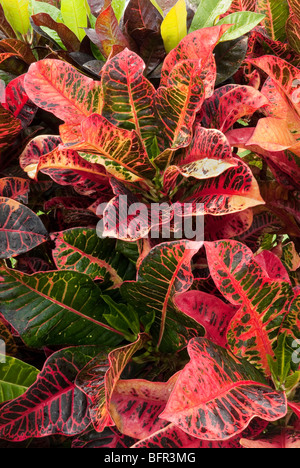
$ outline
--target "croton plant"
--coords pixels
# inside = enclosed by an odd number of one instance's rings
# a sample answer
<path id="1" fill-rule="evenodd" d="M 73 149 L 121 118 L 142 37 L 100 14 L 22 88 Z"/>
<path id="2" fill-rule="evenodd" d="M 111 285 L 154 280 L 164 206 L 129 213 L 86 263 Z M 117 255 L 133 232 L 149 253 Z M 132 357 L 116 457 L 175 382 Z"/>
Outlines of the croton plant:
<path id="1" fill-rule="evenodd" d="M 39 448 L 300 448 L 300 79 L 299 4 L 294 0 L 194 0 L 190 3 L 180 0 L 83 1 L 79 0 L 13 1 L 0 0 L 0 309 L 0 447 Z M 178 228 L 189 222 L 189 234 Z"/>

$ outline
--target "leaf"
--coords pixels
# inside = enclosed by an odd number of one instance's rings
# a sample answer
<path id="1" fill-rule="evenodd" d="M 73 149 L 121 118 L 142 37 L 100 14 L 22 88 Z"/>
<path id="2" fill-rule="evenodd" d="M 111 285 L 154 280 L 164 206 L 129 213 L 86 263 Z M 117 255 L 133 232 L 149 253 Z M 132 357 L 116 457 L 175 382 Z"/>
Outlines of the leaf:
<path id="1" fill-rule="evenodd" d="M 268 377 L 270 373 L 267 356 L 274 356 L 273 346 L 276 341 L 280 327 L 288 310 L 289 304 L 293 296 L 293 292 L 290 284 L 282 281 L 271 279 L 255 260 L 251 251 L 245 246 L 239 242 L 231 240 L 229 241 L 218 241 L 210 243 L 205 243 L 207 259 L 211 275 L 216 285 L 224 297 L 233 305 L 241 307 L 229 325 L 227 336 L 229 347 L 236 356 L 246 358 L 259 369 L 263 370 Z"/>
<path id="2" fill-rule="evenodd" d="M 135 130 L 148 152 L 150 151 L 150 147 L 157 132 L 157 123 L 154 105 L 155 87 L 144 76 L 145 65 L 142 59 L 136 54 L 126 48 L 125 50 L 106 62 L 102 70 L 103 104 L 103 108 L 102 115 L 113 124 L 128 130 Z"/>
<path id="3" fill-rule="evenodd" d="M 142 348 L 148 339 L 146 335 L 141 334 L 135 342 L 125 346 L 110 351 L 108 355 L 105 353 L 101 353 L 88 363 L 78 375 L 76 381 L 76 386 L 87 395 L 90 401 L 90 414 L 93 425 L 97 432 L 102 432 L 106 426 L 114 426 L 115 424 L 111 417 L 110 410 L 110 404 L 113 393 L 124 369 L 131 360 L 134 354 Z"/>
<path id="4" fill-rule="evenodd" d="M 236 158 L 237 166 L 226 171 L 217 177 L 198 181 L 197 185 L 193 185 L 189 190 L 179 189 L 173 201 L 179 203 L 187 203 L 191 204 L 191 212 L 194 214 L 201 214 L 217 216 L 239 212 L 251 207 L 264 204 L 265 203 L 261 195 L 257 182 L 247 164 Z"/>
<path id="5" fill-rule="evenodd" d="M 5 107 L 17 118 L 21 121 L 22 128 L 27 128 L 32 122 L 35 116 L 37 111 L 37 107 L 30 101 L 25 91 L 24 86 L 24 80 L 25 76 L 23 75 L 14 79 L 7 85 L 6 90 L 6 103 Z"/>
<path id="6" fill-rule="evenodd" d="M 139 448 L 141 449 L 146 448 L 151 449 L 149 448 L 179 449 L 186 448 L 184 449 L 203 448 L 242 448 L 240 444 L 241 435 L 246 436 L 247 432 L 251 436 L 255 436 L 256 432 L 260 433 L 267 425 L 267 423 L 261 420 L 258 424 L 256 419 L 255 424 L 251 422 L 247 429 L 240 434 L 225 440 L 209 441 L 192 436 L 182 430 L 173 423 L 168 424 L 167 426 L 148 437 L 135 443 L 131 448 Z"/>
<path id="7" fill-rule="evenodd" d="M 96 230 L 92 229 L 76 228 L 65 231 L 51 234 L 51 238 L 55 243 L 55 247 L 53 250 L 53 257 L 56 264 L 57 268 L 77 271 L 87 274 L 94 280 L 103 280 L 108 278 L 115 286 L 119 286 L 126 279 L 133 279 L 135 275 L 135 269 L 122 254 L 115 252 L 115 240 L 107 238 L 101 240 L 97 235 Z"/>
<path id="8" fill-rule="evenodd" d="M 48 14 L 44 12 L 31 15 L 31 19 L 37 27 L 47 28 L 47 32 L 56 42 L 60 43 L 64 46 L 67 51 L 72 52 L 79 51 L 80 47 L 80 42 L 75 33 L 64 24 L 56 21 Z M 56 34 L 52 34 L 54 30 Z"/>
<path id="9" fill-rule="evenodd" d="M 193 138 L 191 144 L 179 155 L 174 158 L 172 163 L 184 177 L 194 177 L 197 179 L 206 179 L 220 175 L 229 168 L 237 166 L 237 163 L 232 154 L 231 148 L 225 136 L 220 131 L 212 129 L 206 129 L 196 124 L 193 130 Z M 168 175 L 168 171 L 172 171 L 173 166 L 170 166 L 165 173 L 165 179 Z"/>
<path id="10" fill-rule="evenodd" d="M 30 27 L 29 16 L 29 0 L 1 0 L 1 4 L 3 8 L 6 17 L 8 21 L 14 30 L 14 31 L 22 34 L 23 35 L 27 34 Z"/>
<path id="11" fill-rule="evenodd" d="M 4 11 L 2 6 L 0 2 L 0 31 L 3 33 L 5 37 L 16 38 L 16 35 L 14 31 L 9 23 L 6 18 L 4 12 Z"/>
<path id="12" fill-rule="evenodd" d="M 35 381 L 39 373 L 39 370 L 32 366 L 18 359 L 6 355 L 4 361 L 0 360 L 0 403 L 16 398 L 23 394 Z"/>
<path id="13" fill-rule="evenodd" d="M 138 180 L 141 176 L 147 178 L 153 178 L 154 170 L 142 145 L 135 131 L 122 129 L 115 126 L 102 116 L 97 114 L 93 114 L 82 122 L 81 131 L 83 140 L 71 146 L 73 150 L 94 154 L 82 156 L 92 163 L 104 165 L 107 171 L 112 173 L 115 177 L 126 180 L 131 177 Z"/>
<path id="14" fill-rule="evenodd" d="M 142 439 L 149 436 L 167 425 L 166 421 L 159 418 L 160 414 L 165 407 L 170 394 L 179 375 L 175 374 L 166 382 L 152 382 L 140 379 L 119 380 L 116 385 L 110 403 L 110 411 L 114 421 L 119 430 L 124 434 L 137 439 Z M 143 412 L 141 418 L 141 410 Z"/>
<path id="15" fill-rule="evenodd" d="M 78 124 L 86 117 L 94 112 L 99 112 L 101 105 L 101 90 L 99 83 L 81 74 L 72 66 L 67 63 L 60 60 L 50 59 L 45 59 L 31 65 L 25 78 L 25 90 L 29 97 L 35 104 L 43 109 L 53 113 L 57 117 L 62 120 L 74 125 Z"/>
<path id="16" fill-rule="evenodd" d="M 187 9 L 186 5 L 185 0 L 178 0 L 177 2 L 171 9 L 167 14 L 162 22 L 161 27 L 161 33 L 164 43 L 166 52 L 168 53 L 177 46 L 180 41 L 187 35 Z"/>
<path id="17" fill-rule="evenodd" d="M 274 449 L 285 449 L 300 448 L 300 436 L 299 432 L 293 429 L 289 430 L 284 428 L 279 435 L 274 434 L 270 434 L 268 438 L 259 439 L 257 440 L 253 440 L 242 438 L 240 442 L 243 448 L 247 448 Z"/>
<path id="18" fill-rule="evenodd" d="M 255 260 L 268 274 L 270 278 L 289 283 L 291 283 L 288 273 L 281 261 L 273 252 L 266 250 L 262 251 L 262 252 L 255 256 Z"/>
<path id="19" fill-rule="evenodd" d="M 286 34 L 285 29 L 286 25 L 289 15 L 289 6 L 287 1 L 277 0 L 257 0 L 256 12 L 261 14 L 265 16 L 261 23 L 265 30 L 268 35 L 272 40 L 277 41 L 285 42 L 286 38 Z"/>
<path id="20" fill-rule="evenodd" d="M 167 148 L 175 149 L 186 146 L 190 143 L 192 136 L 192 126 L 194 122 L 197 111 L 199 111 L 204 100 L 204 86 L 200 77 L 201 65 L 201 61 L 181 60 L 173 69 L 169 75 L 167 81 L 166 86 L 160 86 L 157 91 L 155 102 L 156 108 L 160 119 L 164 126 Z"/>
<path id="21" fill-rule="evenodd" d="M 269 103 L 268 99 L 259 91 L 250 86 L 242 85 L 225 85 L 215 90 L 214 94 L 210 98 L 206 100 L 201 111 L 202 121 L 202 125 L 206 127 L 215 128 L 225 133 L 230 129 L 237 120 L 245 116 L 249 116 Z"/>
<path id="22" fill-rule="evenodd" d="M 155 32 L 154 31 L 160 32 L 160 25 L 163 19 L 161 15 L 155 7 L 150 1 L 144 0 L 130 0 L 128 4 L 124 13 L 124 22 L 127 26 L 127 30 L 128 34 L 134 38 L 136 42 L 142 44 L 143 40 L 149 31 Z"/>
<path id="23" fill-rule="evenodd" d="M 41 156 L 34 172 L 32 163 L 29 167 L 31 177 L 33 176 L 37 179 L 38 172 L 41 172 L 50 176 L 52 180 L 61 185 L 72 185 L 74 188 L 83 189 L 91 195 L 102 189 L 103 186 L 108 186 L 107 175 L 102 166 L 90 163 L 81 158 L 78 153 L 72 150 L 60 150 L 56 147 L 51 153 Z M 27 172 L 28 168 L 23 168 Z"/>
<path id="24" fill-rule="evenodd" d="M 205 337 L 214 343 L 225 348 L 227 345 L 227 339 L 226 334 L 229 323 L 235 314 L 237 309 L 225 303 L 216 296 L 200 291 L 194 290 L 190 290 L 185 292 L 175 295 L 173 301 L 177 308 L 181 311 L 194 319 L 203 326 L 206 332 Z"/>
<path id="25" fill-rule="evenodd" d="M 30 190 L 30 182 L 29 180 L 17 177 L 6 177 L 1 179 L 0 180 L 0 197 L 8 198 L 12 198 L 14 200 L 24 203 L 28 203 L 28 194 Z"/>
<path id="26" fill-rule="evenodd" d="M 10 145 L 21 131 L 22 129 L 21 121 L 13 116 L 13 115 L 0 104 L 0 154 L 1 156 L 4 152 Z"/>
<path id="27" fill-rule="evenodd" d="M 1 247 L 0 254 L 0 258 L 4 259 L 5 258 L 15 257 L 21 254 L 29 251 L 48 240 L 48 234 L 42 222 L 38 216 L 27 207 L 12 199 L 3 197 L 0 197 L 0 243 Z"/>
<path id="28" fill-rule="evenodd" d="M 41 156 L 45 155 L 52 152 L 61 143 L 61 139 L 59 136 L 51 135 L 40 135 L 35 137 L 30 141 L 21 154 L 19 159 L 20 165 L 23 171 L 27 172 L 29 177 L 34 178 L 36 174 L 37 167 Z"/>
<path id="29" fill-rule="evenodd" d="M 265 16 L 261 14 L 247 11 L 240 11 L 229 15 L 218 21 L 217 26 L 228 24 L 234 25 L 228 30 L 224 34 L 220 40 L 222 42 L 236 39 L 241 36 L 249 32 L 256 26 L 261 23 Z"/>
<path id="30" fill-rule="evenodd" d="M 15 56 L 20 59 L 28 65 L 35 63 L 36 59 L 31 49 L 30 45 L 20 40 L 9 37 L 0 41 L 0 49 L 2 52 L 9 53 Z"/>
<path id="31" fill-rule="evenodd" d="M 297 54 L 300 54 L 299 36 L 300 20 L 300 15 L 298 18 L 297 16 L 292 14 L 288 19 L 286 23 L 286 34 L 289 45 L 294 49 Z"/>
<path id="32" fill-rule="evenodd" d="M 187 291 L 193 282 L 193 277 L 191 269 L 191 260 L 203 243 L 184 240 L 180 241 L 165 242 L 151 249 L 147 256 L 142 261 L 139 268 L 136 282 L 125 282 L 121 287 L 121 295 L 129 302 L 134 301 L 135 305 L 145 313 L 149 311 L 154 311 L 156 315 L 156 329 L 159 324 L 159 331 L 158 338 L 156 338 L 157 331 L 155 331 L 155 339 L 157 339 L 157 346 L 161 345 L 165 330 L 168 336 L 168 328 L 169 324 L 167 319 L 169 312 L 172 320 L 173 310 L 172 299 L 175 293 Z M 176 342 L 179 338 L 179 326 L 180 320 L 176 323 L 177 329 L 177 335 Z"/>
<path id="33" fill-rule="evenodd" d="M 130 46 L 120 27 L 113 8 L 111 4 L 101 12 L 97 19 L 95 26 L 95 30 L 98 38 L 100 42 L 100 50 L 104 57 L 108 58 L 114 45 L 119 53 L 121 51 L 125 48 Z"/>
<path id="34" fill-rule="evenodd" d="M 168 401 L 166 408 L 160 417 L 174 423 L 190 435 L 205 440 L 225 440 L 242 432 L 255 416 L 268 421 L 274 421 L 284 417 L 287 411 L 286 396 L 282 393 L 278 393 L 268 386 L 259 373 L 247 362 L 238 360 L 233 354 L 203 338 L 193 338 L 188 345 L 190 361 L 181 372 Z"/>
<path id="35" fill-rule="evenodd" d="M 183 38 L 176 48 L 169 53 L 165 59 L 162 66 L 160 86 L 167 86 L 169 73 L 170 74 L 179 61 L 188 59 L 191 60 L 201 61 L 201 70 L 202 72 L 200 77 L 203 81 L 205 85 L 205 93 L 207 98 L 213 93 L 215 77 L 216 72 L 214 59 L 212 55 L 215 47 L 224 33 L 229 27 L 227 24 L 222 26 L 215 26 L 211 28 L 205 28 L 189 34 Z"/>
<path id="36" fill-rule="evenodd" d="M 63 349 L 52 354 L 47 360 L 35 383 L 21 396 L 7 403 L 1 408 L 0 423 L 0 437 L 5 440 L 20 441 L 34 437 L 43 437 L 53 434 L 63 434 L 69 436 L 80 433 L 90 425 L 88 402 L 86 396 L 75 385 L 75 380 L 78 373 L 100 350 L 96 346 L 78 347 Z"/>
<path id="37" fill-rule="evenodd" d="M 64 23 L 71 31 L 75 33 L 79 40 L 82 41 L 86 34 L 83 28 L 85 28 L 88 26 L 88 22 L 86 4 L 85 0 L 61 0 L 61 11 Z"/>
<path id="38" fill-rule="evenodd" d="M 225 81 L 236 73 L 242 65 L 247 53 L 248 45 L 248 40 L 247 36 L 242 36 L 232 41 L 221 42 L 215 47 L 214 54 L 217 67 L 217 72 L 216 85 L 218 85 Z"/>
<path id="39" fill-rule="evenodd" d="M 8 268 L 2 263 L 0 270 L 0 296 L 1 300 L 0 311 L 18 332 L 28 346 L 37 347 L 49 345 L 63 345 L 104 344 L 108 346 L 119 343 L 122 339 L 122 335 L 108 326 L 103 318 L 103 314 L 108 310 L 104 302 L 101 298 L 99 288 L 87 275 L 72 271 L 61 271 L 43 272 L 32 275 L 26 275 L 20 272 Z M 18 311 L 16 311 L 16 302 L 18 302 Z"/>
<path id="40" fill-rule="evenodd" d="M 204 0 L 197 1 L 198 6 L 189 29 L 189 33 L 203 28 L 215 26 L 215 20 L 221 15 L 227 12 L 233 0 L 215 0 L 208 2 Z"/>

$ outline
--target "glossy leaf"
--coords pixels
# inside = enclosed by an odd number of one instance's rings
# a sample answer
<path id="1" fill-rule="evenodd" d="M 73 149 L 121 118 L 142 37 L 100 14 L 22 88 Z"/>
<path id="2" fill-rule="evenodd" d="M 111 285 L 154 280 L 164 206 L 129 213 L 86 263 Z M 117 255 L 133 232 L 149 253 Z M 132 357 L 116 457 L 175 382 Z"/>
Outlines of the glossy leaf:
<path id="1" fill-rule="evenodd" d="M 232 25 L 228 31 L 226 31 L 220 40 L 222 42 L 236 39 L 241 36 L 249 32 L 256 26 L 264 19 L 264 15 L 258 13 L 245 11 L 240 11 L 229 15 L 218 21 L 217 25 L 221 25 L 228 24 Z"/>
<path id="2" fill-rule="evenodd" d="M 167 86 L 169 75 L 178 62 L 184 60 L 194 60 L 199 62 L 201 59 L 201 73 L 200 77 L 203 81 L 205 86 L 205 95 L 207 99 L 213 92 L 214 84 L 216 75 L 216 68 L 214 59 L 212 55 L 215 47 L 224 33 L 229 27 L 227 24 L 222 26 L 215 26 L 211 28 L 204 28 L 189 34 L 183 38 L 176 48 L 171 51 L 164 60 L 161 72 L 161 77 L 160 86 Z"/>
<path id="3" fill-rule="evenodd" d="M 25 90 L 29 97 L 35 104 L 43 109 L 53 113 L 57 117 L 69 124 L 78 124 L 86 117 L 94 112 L 98 112 L 101 107 L 101 91 L 99 83 L 83 75 L 72 66 L 60 60 L 45 59 L 31 65 L 25 79 Z"/>
<path id="4" fill-rule="evenodd" d="M 194 214 L 199 214 L 197 206 L 201 208 L 201 214 L 205 214 L 217 216 L 239 212 L 251 207 L 264 204 L 265 203 L 261 195 L 257 182 L 249 168 L 242 160 L 236 159 L 237 166 L 226 171 L 219 176 L 212 178 L 200 181 L 189 190 L 179 190 L 174 198 L 174 202 L 183 203 L 191 203 L 191 209 Z"/>
<path id="5" fill-rule="evenodd" d="M 286 25 L 286 33 L 289 45 L 294 49 L 297 54 L 300 54 L 299 35 L 300 20 L 300 16 L 298 17 L 295 15 L 291 15 L 288 19 Z"/>
<path id="6" fill-rule="evenodd" d="M 103 315 L 107 310 L 105 303 L 101 298 L 99 288 L 87 275 L 70 271 L 57 271 L 37 273 L 33 275 L 26 275 L 20 272 L 8 268 L 2 263 L 0 270 L 0 295 L 1 301 L 0 310 L 2 314 L 15 328 L 29 346 L 38 347 L 47 345 L 96 344 L 116 344 L 121 341 L 122 336 L 106 324 Z M 16 300 L 20 306 L 16 312 Z M 21 319 L 26 316 L 26 320 Z"/>
<path id="7" fill-rule="evenodd" d="M 168 338 L 170 322 L 167 320 L 169 312 L 172 320 L 173 312 L 172 299 L 175 293 L 187 291 L 193 282 L 193 277 L 191 269 L 191 260 L 203 243 L 183 240 L 182 241 L 166 242 L 154 247 L 142 261 L 139 268 L 136 282 L 125 282 L 121 287 L 121 292 L 125 299 L 130 302 L 134 300 L 136 306 L 145 312 L 154 311 L 156 315 L 156 330 L 155 335 L 157 335 L 157 328 L 159 328 L 158 339 L 157 337 L 158 347 L 162 342 L 165 330 Z M 176 342 L 181 341 L 183 337 L 181 337 L 179 328 L 179 323 L 177 323 L 177 333 Z"/>
<path id="8" fill-rule="evenodd" d="M 139 56 L 126 48 L 125 50 L 106 62 L 102 70 L 103 104 L 103 110 L 102 115 L 114 124 L 128 130 L 135 130 L 145 147 L 149 151 L 156 133 L 157 133 L 157 125 L 154 105 L 155 87 L 144 76 L 145 64 Z"/>
<path id="9" fill-rule="evenodd" d="M 183 293 L 177 294 L 174 297 L 174 303 L 179 310 L 194 319 L 203 326 L 206 332 L 206 337 L 214 343 L 220 346 L 226 347 L 227 343 L 227 339 L 226 335 L 228 326 L 231 320 L 236 313 L 237 309 L 225 303 L 213 295 L 200 291 L 194 290 L 190 290 Z"/>
<path id="10" fill-rule="evenodd" d="M 190 143 L 192 135 L 192 126 L 194 122 L 196 114 L 200 109 L 204 100 L 204 86 L 200 76 L 202 65 L 201 61 L 181 60 L 173 69 L 170 73 L 167 80 L 166 86 L 160 86 L 157 91 L 155 102 L 156 108 L 161 121 L 165 128 L 165 136 L 167 147 L 174 149 L 186 146 Z"/>
<path id="11" fill-rule="evenodd" d="M 209 3 L 204 0 L 200 0 L 198 3 L 198 6 L 189 29 L 189 33 L 202 28 L 214 26 L 217 18 L 221 15 L 227 12 L 231 5 L 232 0 L 214 0 L 209 2 Z"/>
<path id="12" fill-rule="evenodd" d="M 244 361 L 239 361 L 233 354 L 203 338 L 196 338 L 191 340 L 188 346 L 190 361 L 181 372 L 168 401 L 166 408 L 160 417 L 174 423 L 190 435 L 205 440 L 226 440 L 243 431 L 255 416 L 268 421 L 275 421 L 283 417 L 288 412 L 285 394 L 274 391 L 254 368 Z"/>
<path id="13" fill-rule="evenodd" d="M 20 120 L 14 117 L 12 113 L 7 110 L 0 104 L 0 154 L 1 156 L 4 152 L 10 145 L 21 131 L 22 129 L 22 125 Z"/>
<path id="14" fill-rule="evenodd" d="M 37 107 L 31 102 L 26 93 L 24 87 L 24 80 L 26 76 L 22 75 L 14 79 L 7 85 L 5 95 L 6 99 L 5 106 L 14 116 L 20 120 L 23 128 L 27 128 L 32 122 L 35 116 L 37 111 Z"/>
<path id="15" fill-rule="evenodd" d="M 0 235 L 1 243 L 0 258 L 10 258 L 29 251 L 48 240 L 48 234 L 41 220 L 37 215 L 24 205 L 10 198 L 0 197 Z"/>
<path id="16" fill-rule="evenodd" d="M 256 11 L 258 13 L 265 15 L 265 17 L 261 23 L 270 38 L 275 41 L 279 41 L 284 42 L 286 38 L 285 28 L 289 15 L 289 7 L 288 2 L 277 0 L 257 0 Z"/>
<path id="17" fill-rule="evenodd" d="M 18 39 L 10 38 L 0 40 L 0 51 L 11 54 L 20 59 L 26 64 L 29 65 L 35 62 L 36 59 L 31 49 L 30 45 L 23 41 Z M 16 0 L 19 1 L 21 0 Z"/>
<path id="18" fill-rule="evenodd" d="M 104 57 L 108 58 L 114 46 L 118 52 L 129 46 L 129 42 L 124 35 L 120 27 L 112 5 L 110 4 L 100 13 L 98 17 L 95 25 L 95 29 L 99 42 L 100 50 Z"/>
<path id="19" fill-rule="evenodd" d="M 269 102 L 265 96 L 257 90 L 250 86 L 232 85 L 225 85 L 215 91 L 212 97 L 207 100 L 204 105 L 202 110 L 203 118 L 203 126 L 218 129 L 225 134 L 233 124 L 242 117 L 251 115 L 258 110 L 266 106 Z"/>
<path id="20" fill-rule="evenodd" d="M 0 359 L 0 403 L 16 398 L 23 394 L 35 381 L 39 373 L 38 369 L 27 363 L 13 357 L 5 356 L 4 360 Z"/>
<path id="21" fill-rule="evenodd" d="M 167 426 L 148 437 L 135 443 L 131 448 L 138 448 L 142 449 L 145 448 L 149 449 L 153 448 L 158 449 L 158 448 L 169 449 L 184 449 L 219 448 L 242 448 L 240 444 L 241 436 L 246 436 L 249 432 L 249 437 L 257 433 L 261 433 L 268 423 L 260 420 L 259 424 L 256 419 L 255 421 L 251 422 L 247 429 L 241 434 L 234 436 L 227 440 L 221 440 L 213 441 L 201 439 L 190 435 L 181 429 L 173 423 L 168 424 Z"/>
<path id="22" fill-rule="evenodd" d="M 113 392 L 110 404 L 110 410 L 113 418 L 118 428 L 122 433 L 127 435 L 136 439 L 142 439 L 149 436 L 167 425 L 167 422 L 162 420 L 159 416 L 165 407 L 171 392 L 178 377 L 178 373 L 176 373 L 166 382 L 151 382 L 141 379 L 119 380 Z M 141 408 L 145 417 L 141 418 Z"/>
<path id="23" fill-rule="evenodd" d="M 64 23 L 56 21 L 48 13 L 42 12 L 31 16 L 31 19 L 36 26 L 43 28 L 47 28 L 47 33 L 52 33 L 51 35 L 53 39 L 62 44 L 65 48 L 67 50 L 71 52 L 79 51 L 80 47 L 80 42 L 76 34 L 70 29 Z"/>
<path id="24" fill-rule="evenodd" d="M 86 8 L 86 4 L 85 0 L 61 0 L 61 11 L 64 22 L 65 25 L 74 32 L 81 42 L 86 35 L 84 29 L 88 24 L 88 13 Z"/>
<path id="25" fill-rule="evenodd" d="M 199 125 L 195 125 L 193 133 L 193 138 L 190 145 L 178 156 L 174 158 L 172 162 L 183 176 L 188 177 L 194 177 L 197 179 L 206 179 L 220 175 L 229 168 L 237 166 L 237 163 L 232 154 L 231 148 L 224 134 L 217 130 L 204 128 Z M 172 171 L 172 165 L 165 173 L 165 178 L 168 178 L 168 171 Z"/>
<path id="26" fill-rule="evenodd" d="M 28 32 L 30 26 L 29 15 L 29 0 L 1 0 L 1 4 L 4 10 L 6 18 L 14 30 L 15 31 L 24 35 Z"/>
<path id="27" fill-rule="evenodd" d="M 229 326 L 227 336 L 229 346 L 236 356 L 247 358 L 255 366 L 264 371 L 266 375 L 270 375 L 267 356 L 274 356 L 273 345 L 276 341 L 280 327 L 288 310 L 289 304 L 293 296 L 293 292 L 289 283 L 272 279 L 259 265 L 248 248 L 239 242 L 232 240 L 228 241 L 218 241 L 205 244 L 208 263 L 211 275 L 215 283 L 222 294 L 231 304 L 240 307 Z"/>
<path id="28" fill-rule="evenodd" d="M 8 198 L 12 198 L 12 199 L 20 202 L 27 203 L 28 201 L 28 194 L 30 190 L 30 181 L 26 179 L 15 177 L 7 177 L 0 179 L 0 197 Z"/>
<path id="29" fill-rule="evenodd" d="M 83 155 L 83 157 L 92 163 L 104 165 L 107 171 L 111 173 L 117 178 L 138 180 L 142 176 L 151 178 L 154 170 L 140 141 L 137 134 L 134 130 L 129 131 L 115 126 L 102 116 L 94 114 L 82 122 L 81 131 L 83 140 L 71 146 L 73 150 L 89 153 L 94 153 L 89 155 Z"/>
<path id="30" fill-rule="evenodd" d="M 186 36 L 187 32 L 187 10 L 185 0 L 178 0 L 174 6 L 170 10 L 165 17 L 161 25 L 161 33 L 164 43 L 167 54 L 168 53 L 177 46 L 180 41 Z"/>
<path id="31" fill-rule="evenodd" d="M 21 441 L 33 437 L 42 437 L 53 434 L 75 435 L 87 428 L 90 423 L 88 403 L 86 396 L 75 385 L 75 380 L 79 371 L 99 352 L 99 347 L 84 347 L 68 348 L 56 352 L 50 356 L 46 362 L 35 383 L 21 396 L 7 403 L 1 408 L 0 425 L 0 437 L 6 440 Z"/>
<path id="32" fill-rule="evenodd" d="M 97 235 L 96 230 L 90 229 L 79 228 L 72 229 L 62 232 L 51 234 L 51 238 L 55 243 L 55 247 L 53 251 L 53 257 L 57 267 L 60 269 L 65 269 L 77 271 L 87 274 L 94 280 L 102 280 L 106 279 L 112 282 L 115 287 L 120 285 L 125 279 L 133 279 L 135 275 L 135 270 L 133 266 L 123 255 L 119 254 L 115 251 L 115 239 L 100 239 Z"/>
<path id="33" fill-rule="evenodd" d="M 106 426 L 114 426 L 115 424 L 111 416 L 111 399 L 114 391 L 124 369 L 130 361 L 134 354 L 143 347 L 147 339 L 146 335 L 140 335 L 138 339 L 133 343 L 121 348 L 117 348 L 107 354 L 103 352 L 97 356 L 82 370 L 77 377 L 76 382 L 77 387 L 81 389 L 87 396 L 91 402 L 90 407 L 90 412 L 93 425 L 97 432 L 102 432 Z"/>

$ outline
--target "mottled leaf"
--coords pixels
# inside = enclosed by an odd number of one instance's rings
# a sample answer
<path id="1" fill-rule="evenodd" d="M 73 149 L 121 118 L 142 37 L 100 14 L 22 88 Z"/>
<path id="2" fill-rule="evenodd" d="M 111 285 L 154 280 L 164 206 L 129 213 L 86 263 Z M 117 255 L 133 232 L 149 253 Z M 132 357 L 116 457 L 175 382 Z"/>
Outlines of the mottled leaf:
<path id="1" fill-rule="evenodd" d="M 232 305 L 241 307 L 230 323 L 227 335 L 228 343 L 232 351 L 237 356 L 246 358 L 258 368 L 263 370 L 266 375 L 270 375 L 270 371 L 267 356 L 274 356 L 273 346 L 276 341 L 280 327 L 288 310 L 289 304 L 293 296 L 293 292 L 290 284 L 285 282 L 272 279 L 268 275 L 255 260 L 249 248 L 239 242 L 233 240 L 205 243 L 208 264 L 212 278 L 222 294 Z"/>
<path id="2" fill-rule="evenodd" d="M 79 123 L 87 116 L 95 112 L 99 112 L 101 108 L 101 89 L 99 83 L 77 71 L 74 67 L 60 60 L 50 59 L 45 59 L 31 65 L 25 78 L 25 90 L 29 97 L 36 105 L 49 112 L 51 112 L 60 119 L 74 125 Z"/>
<path id="3" fill-rule="evenodd" d="M 0 259 L 14 257 L 30 250 L 48 240 L 48 234 L 41 220 L 37 215 L 24 205 L 10 198 L 0 197 L 0 243 L 1 247 L 0 252 Z"/>
<path id="4" fill-rule="evenodd" d="M 35 383 L 21 396 L 7 403 L 1 408 L 0 425 L 0 437 L 5 440 L 20 441 L 34 437 L 43 437 L 53 434 L 75 435 L 87 428 L 90 423 L 88 403 L 86 396 L 76 387 L 74 382 L 79 371 L 99 352 L 99 348 L 90 346 L 64 349 L 53 353 L 47 360 Z"/>
<path id="5" fill-rule="evenodd" d="M 160 417 L 174 423 L 190 435 L 205 440 L 226 440 L 243 431 L 255 416 L 268 421 L 275 421 L 283 417 L 287 411 L 286 396 L 282 393 L 276 392 L 268 385 L 257 371 L 247 362 L 238 360 L 233 354 L 203 338 L 196 338 L 191 340 L 188 346 L 190 361 L 181 372 L 168 401 L 166 408 Z"/>
<path id="6" fill-rule="evenodd" d="M 95 30 L 99 41 L 100 50 L 104 57 L 108 58 L 112 50 L 113 46 L 117 48 L 117 52 L 121 52 L 125 48 L 130 46 L 120 27 L 113 8 L 112 5 L 108 5 L 104 10 L 102 10 L 98 17 L 95 26 Z"/>
<path id="7" fill-rule="evenodd" d="M 28 201 L 28 194 L 30 190 L 30 182 L 29 180 L 17 177 L 6 177 L 1 179 L 0 180 L 0 197 L 11 198 L 15 200 L 20 202 L 27 203 Z"/>

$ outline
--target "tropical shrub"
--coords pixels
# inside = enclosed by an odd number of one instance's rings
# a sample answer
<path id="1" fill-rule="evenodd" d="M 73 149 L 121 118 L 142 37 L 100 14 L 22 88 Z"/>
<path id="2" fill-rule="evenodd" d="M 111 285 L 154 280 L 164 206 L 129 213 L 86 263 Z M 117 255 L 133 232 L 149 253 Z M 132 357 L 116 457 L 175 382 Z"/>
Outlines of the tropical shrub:
<path id="1" fill-rule="evenodd" d="M 18 19 L 14 14 L 20 3 L 1 0 L 0 29 L 4 38 L 0 42 L 3 85 L 0 92 L 0 447 L 143 448 L 193 448 L 299 447 L 299 314 L 300 310 L 299 119 L 300 83 L 298 30 L 289 26 L 298 22 L 298 8 L 294 1 L 195 1 L 191 3 L 132 0 L 128 2 L 30 1 Z M 78 5 L 79 19 L 68 13 L 71 6 Z"/>

